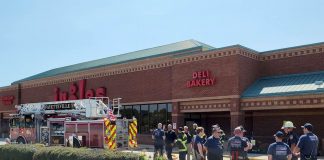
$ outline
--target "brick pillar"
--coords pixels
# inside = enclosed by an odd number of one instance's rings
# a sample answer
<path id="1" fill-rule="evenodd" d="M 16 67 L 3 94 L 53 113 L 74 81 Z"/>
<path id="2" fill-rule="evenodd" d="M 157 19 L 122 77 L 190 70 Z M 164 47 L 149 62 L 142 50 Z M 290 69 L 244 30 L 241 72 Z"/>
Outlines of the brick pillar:
<path id="1" fill-rule="evenodd" d="M 231 131 L 233 131 L 235 127 L 240 126 L 238 125 L 243 125 L 244 127 L 245 123 L 245 115 L 244 111 L 242 111 L 240 110 L 240 106 L 239 99 L 236 99 L 232 101 L 231 109 L 230 113 L 231 119 Z"/>
<path id="2" fill-rule="evenodd" d="M 184 125 L 184 114 L 182 113 L 180 113 L 180 103 L 178 102 L 173 102 L 172 105 L 172 123 L 176 123 L 176 126 L 177 128 L 181 126 L 182 128 Z"/>

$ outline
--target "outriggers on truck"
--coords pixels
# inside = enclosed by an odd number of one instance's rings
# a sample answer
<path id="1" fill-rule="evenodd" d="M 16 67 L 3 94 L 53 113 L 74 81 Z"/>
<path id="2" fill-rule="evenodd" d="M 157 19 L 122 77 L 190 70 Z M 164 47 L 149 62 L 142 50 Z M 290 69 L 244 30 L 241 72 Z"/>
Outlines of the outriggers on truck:
<path id="1" fill-rule="evenodd" d="M 115 98 L 111 100 L 107 97 L 94 97 L 92 98 L 79 100 L 57 101 L 52 102 L 32 103 L 17 105 L 17 114 L 11 114 L 12 118 L 10 120 L 10 138 L 12 142 L 20 143 L 24 144 L 29 143 L 41 143 L 48 145 L 73 146 L 73 142 L 75 139 L 79 141 L 81 147 L 102 148 L 106 146 L 111 149 L 115 149 L 118 147 L 129 147 L 129 142 L 133 142 L 136 135 L 132 137 L 129 134 L 129 128 L 132 124 L 137 123 L 136 119 L 126 120 L 128 119 L 121 119 L 120 110 L 121 106 L 120 102 L 121 98 Z M 114 133 L 109 130 L 114 128 L 106 125 L 108 121 L 112 126 L 115 125 L 115 133 Z M 115 134 L 114 139 L 110 137 Z M 112 141 L 115 145 L 110 145 Z"/>

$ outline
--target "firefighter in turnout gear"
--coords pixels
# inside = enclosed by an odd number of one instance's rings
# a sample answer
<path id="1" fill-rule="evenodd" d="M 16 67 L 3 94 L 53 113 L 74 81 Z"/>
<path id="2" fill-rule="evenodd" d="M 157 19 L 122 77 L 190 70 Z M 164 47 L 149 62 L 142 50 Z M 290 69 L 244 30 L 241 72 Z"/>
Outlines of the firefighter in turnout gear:
<path id="1" fill-rule="evenodd" d="M 179 150 L 179 160 L 186 160 L 186 158 L 187 150 L 188 150 L 186 145 L 187 139 L 187 135 L 185 133 L 183 128 L 181 127 L 179 127 L 178 130 L 178 138 L 176 142 L 176 146 L 178 146 Z"/>

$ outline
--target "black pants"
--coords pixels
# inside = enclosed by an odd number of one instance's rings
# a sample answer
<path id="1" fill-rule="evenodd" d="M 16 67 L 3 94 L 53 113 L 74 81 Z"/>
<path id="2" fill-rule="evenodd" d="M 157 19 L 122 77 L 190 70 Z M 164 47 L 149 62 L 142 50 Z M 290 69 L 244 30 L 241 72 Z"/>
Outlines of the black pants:
<path id="1" fill-rule="evenodd" d="M 223 160 L 223 155 L 215 155 L 211 156 L 207 155 L 207 159 L 210 160 Z"/>
<path id="2" fill-rule="evenodd" d="M 168 160 L 172 160 L 172 152 L 173 146 L 167 144 L 165 147 Z"/>
<path id="3" fill-rule="evenodd" d="M 160 155 L 158 156 L 163 156 L 164 150 L 164 146 L 162 145 L 154 145 L 154 156 L 155 158 L 158 153 Z"/>
<path id="4" fill-rule="evenodd" d="M 179 160 L 186 160 L 187 151 L 186 153 L 186 151 L 182 151 L 180 152 L 179 153 Z"/>

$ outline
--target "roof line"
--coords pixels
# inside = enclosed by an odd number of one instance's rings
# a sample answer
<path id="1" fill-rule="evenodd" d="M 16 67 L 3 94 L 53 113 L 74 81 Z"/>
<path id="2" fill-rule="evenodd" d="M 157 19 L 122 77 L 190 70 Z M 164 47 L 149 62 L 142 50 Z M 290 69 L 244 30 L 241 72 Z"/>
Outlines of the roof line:
<path id="1" fill-rule="evenodd" d="M 260 52 L 260 54 L 270 54 L 275 52 L 279 52 L 281 51 L 295 49 L 314 46 L 320 45 L 324 45 L 324 42 L 316 42 L 318 43 L 313 43 L 309 44 L 296 46 L 284 48 L 272 50 Z"/>
<path id="2" fill-rule="evenodd" d="M 119 64 L 136 61 L 159 56 L 159 55 L 152 55 L 150 56 L 138 58 L 133 59 L 129 60 L 122 61 L 109 64 L 105 64 L 88 68 L 84 69 L 74 70 L 69 72 L 61 73 L 54 74 L 50 76 L 42 77 L 43 78 L 56 77 L 54 76 L 68 74 L 70 73 L 83 71 L 88 70 L 89 70 L 106 66 L 109 66 Z M 196 49 L 200 49 L 203 47 L 201 46 L 197 46 L 191 48 L 179 50 L 171 52 L 167 52 L 160 54 L 161 55 L 165 56 L 180 52 L 184 52 L 193 50 L 196 51 Z M 12 82 L 11 85 L 16 84 L 22 82 L 31 81 L 36 79 L 29 77 L 27 77 L 27 78 Z M 32 76 L 37 76 L 37 75 L 45 73 L 49 71 L 62 68 L 63 67 L 57 67 L 59 68 L 55 68 Z M 90 62 L 92 61 L 85 61 L 87 62 L 83 62 L 67 66 L 64 67 L 67 67 L 77 65 L 84 63 Z M 107 58 L 111 58 L 112 57 L 107 57 Z M 101 59 L 105 59 L 105 58 L 101 58 Z M 136 52 L 138 51 L 133 51 Z M 131 53 L 133 52 L 128 52 Z M 182 53 L 185 54 L 187 53 Z M 120 55 L 115 55 L 118 56 Z M 111 56 L 114 57 L 116 56 Z M 97 60 L 92 60 L 95 61 Z M 40 78 L 35 78 L 38 79 Z M 140 51 L 142 51 L 141 49 Z M 126 54 L 128 54 L 127 52 Z M 98 60 L 100 60 L 99 58 Z"/>
<path id="3" fill-rule="evenodd" d="M 314 72 L 308 72 L 302 73 L 290 74 L 282 75 L 272 76 L 262 77 L 257 80 L 258 82 L 258 80 L 271 79 L 283 78 L 288 77 L 304 76 L 309 75 L 319 74 L 323 74 L 324 72 L 324 71 L 316 71 Z"/>
<path id="4" fill-rule="evenodd" d="M 302 95 L 306 95 L 311 93 L 312 94 L 322 94 L 324 93 L 324 89 L 323 91 L 319 91 L 315 92 L 311 91 L 303 91 L 296 93 L 284 93 L 285 96 L 293 96 Z M 262 95 L 258 96 L 254 95 L 255 96 L 249 95 L 251 96 L 247 95 L 247 96 L 242 95 L 241 98 L 259 98 L 274 97 L 279 97 L 283 95 L 281 94 L 274 93 L 272 94 Z"/>

